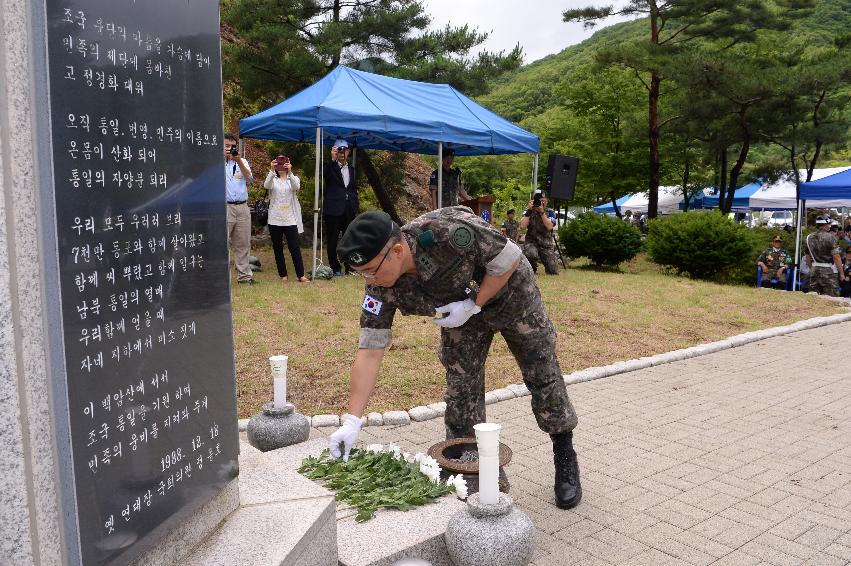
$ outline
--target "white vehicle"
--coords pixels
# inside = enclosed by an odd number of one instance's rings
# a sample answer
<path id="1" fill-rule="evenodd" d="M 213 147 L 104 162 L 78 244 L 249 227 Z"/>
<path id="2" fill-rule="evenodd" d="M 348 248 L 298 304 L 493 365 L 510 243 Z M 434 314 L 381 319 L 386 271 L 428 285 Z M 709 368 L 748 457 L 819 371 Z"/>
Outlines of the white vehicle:
<path id="1" fill-rule="evenodd" d="M 790 227 L 794 226 L 794 221 L 792 211 L 774 211 L 768 219 L 765 226 L 772 227 L 784 227 L 788 226 Z"/>

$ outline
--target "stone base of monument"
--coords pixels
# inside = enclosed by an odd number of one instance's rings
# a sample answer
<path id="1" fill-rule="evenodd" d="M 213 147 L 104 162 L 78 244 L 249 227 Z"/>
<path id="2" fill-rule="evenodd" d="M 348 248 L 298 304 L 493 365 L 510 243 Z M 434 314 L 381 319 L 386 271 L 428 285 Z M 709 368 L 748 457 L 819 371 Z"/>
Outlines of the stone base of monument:
<path id="1" fill-rule="evenodd" d="M 187 557 L 180 561 L 181 566 L 255 566 L 260 564 L 295 566 L 338 566 L 336 506 L 333 493 L 297 473 L 291 464 L 292 460 L 282 449 L 263 453 L 241 440 L 239 462 L 240 466 L 239 485 L 240 507 L 228 516 L 224 522 Z"/>
<path id="2" fill-rule="evenodd" d="M 513 507 L 513 501 L 509 495 L 500 492 L 498 503 L 491 505 L 481 504 L 478 493 L 468 497 L 467 508 L 458 512 L 450 519 L 445 536 L 448 553 L 456 566 L 523 566 L 529 563 L 533 553 L 535 529 L 531 520 L 525 513 Z"/>
<path id="3" fill-rule="evenodd" d="M 418 507 L 406 512 L 382 509 L 378 510 L 374 518 L 360 524 L 354 520 L 354 509 L 337 510 L 337 548 L 339 564 L 343 566 L 390 566 L 403 558 L 416 558 L 428 561 L 434 566 L 453 566 L 446 549 L 444 537 L 448 522 L 452 515 L 466 508 L 466 504 L 452 494 L 440 498 L 434 503 Z M 307 455 L 318 456 L 328 445 L 327 438 L 318 438 L 268 453 L 276 455 L 280 464 L 290 470 L 296 470 Z M 313 484 L 320 489 L 325 489 L 317 484 Z"/>
<path id="4" fill-rule="evenodd" d="M 249 443 L 261 451 L 266 452 L 306 441 L 310 431 L 310 422 L 307 417 L 295 411 L 295 405 L 286 402 L 282 408 L 275 408 L 272 403 L 267 403 L 260 414 L 253 416 L 249 421 L 246 429 Z"/>

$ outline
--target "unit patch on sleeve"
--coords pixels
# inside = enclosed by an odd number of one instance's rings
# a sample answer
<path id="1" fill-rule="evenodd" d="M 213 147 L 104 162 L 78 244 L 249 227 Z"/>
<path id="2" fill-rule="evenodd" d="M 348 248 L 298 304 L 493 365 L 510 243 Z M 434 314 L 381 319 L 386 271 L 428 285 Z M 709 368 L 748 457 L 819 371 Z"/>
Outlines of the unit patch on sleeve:
<path id="1" fill-rule="evenodd" d="M 364 298 L 362 308 L 366 311 L 377 316 L 380 314 L 383 304 L 383 302 L 367 294 Z"/>
<path id="2" fill-rule="evenodd" d="M 473 245 L 474 237 L 472 230 L 466 226 L 460 225 L 453 229 L 450 235 L 450 241 L 453 247 L 460 249 L 465 249 Z"/>

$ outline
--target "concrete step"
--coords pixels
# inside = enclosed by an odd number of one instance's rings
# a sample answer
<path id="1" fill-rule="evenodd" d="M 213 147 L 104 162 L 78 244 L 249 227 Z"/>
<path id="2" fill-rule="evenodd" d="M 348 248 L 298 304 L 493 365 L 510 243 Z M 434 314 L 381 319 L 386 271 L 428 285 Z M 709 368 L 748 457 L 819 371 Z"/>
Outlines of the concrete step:
<path id="1" fill-rule="evenodd" d="M 390 566 L 404 558 L 418 558 L 426 560 L 434 566 L 454 566 L 448 554 L 443 537 L 451 515 L 466 507 L 465 503 L 450 495 L 441 498 L 432 504 L 418 507 L 407 512 L 380 509 L 373 519 L 359 524 L 354 519 L 355 510 L 351 509 L 338 510 L 336 523 L 339 566 Z M 295 470 L 307 455 L 317 456 L 328 446 L 325 437 L 313 439 L 298 445 L 275 451 L 279 465 Z"/>
<path id="2" fill-rule="evenodd" d="M 338 566 L 335 507 L 334 494 L 297 473 L 291 463 L 294 459 L 283 450 L 262 453 L 245 442 L 241 442 L 239 486 L 240 494 L 240 507 L 227 518 L 212 535 L 205 540 L 181 564 L 185 566 Z"/>

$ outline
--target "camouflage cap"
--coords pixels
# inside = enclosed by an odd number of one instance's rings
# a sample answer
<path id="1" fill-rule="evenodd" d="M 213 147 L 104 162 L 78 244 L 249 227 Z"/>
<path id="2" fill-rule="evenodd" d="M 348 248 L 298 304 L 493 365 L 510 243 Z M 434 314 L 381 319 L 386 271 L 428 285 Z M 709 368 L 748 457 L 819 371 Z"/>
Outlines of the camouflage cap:
<path id="1" fill-rule="evenodd" d="M 350 224 L 338 244 L 337 249 L 338 254 L 345 264 L 358 267 L 364 265 L 376 257 L 385 246 L 389 240 L 393 230 L 394 223 L 390 215 L 382 211 L 370 211 L 358 215 Z"/>

